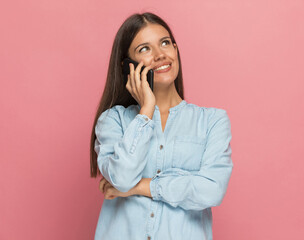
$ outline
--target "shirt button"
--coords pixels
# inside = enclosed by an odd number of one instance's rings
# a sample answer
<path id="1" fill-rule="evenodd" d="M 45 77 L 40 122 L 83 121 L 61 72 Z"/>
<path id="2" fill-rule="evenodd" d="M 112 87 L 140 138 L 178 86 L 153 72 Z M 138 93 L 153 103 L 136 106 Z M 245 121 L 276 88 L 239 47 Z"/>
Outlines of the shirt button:
<path id="1" fill-rule="evenodd" d="M 163 145 L 160 145 L 160 149 L 163 149 Z"/>
<path id="2" fill-rule="evenodd" d="M 162 171 L 159 169 L 158 168 L 157 173 L 160 173 Z"/>
<path id="3" fill-rule="evenodd" d="M 150 217 L 151 215 L 152 219 L 154 217 L 154 213 L 151 213 Z"/>
<path id="4" fill-rule="evenodd" d="M 148 118 L 147 117 L 143 118 L 147 121 L 148 121 Z"/>

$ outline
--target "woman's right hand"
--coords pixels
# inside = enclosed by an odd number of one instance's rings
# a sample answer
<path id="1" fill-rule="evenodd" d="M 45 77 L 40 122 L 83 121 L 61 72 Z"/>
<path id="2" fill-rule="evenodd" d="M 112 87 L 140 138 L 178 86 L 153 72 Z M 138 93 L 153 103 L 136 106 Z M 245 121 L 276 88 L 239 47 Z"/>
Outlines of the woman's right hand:
<path id="1" fill-rule="evenodd" d="M 130 73 L 128 76 L 128 80 L 126 86 L 127 89 L 135 100 L 138 102 L 141 108 L 145 107 L 146 108 L 154 108 L 156 101 L 152 89 L 151 89 L 147 80 L 147 72 L 155 66 L 155 63 L 145 67 L 141 74 L 140 75 L 140 71 L 143 65 L 143 61 L 141 61 L 138 65 L 134 71 L 134 66 L 131 62 L 130 65 Z"/>
<path id="2" fill-rule="evenodd" d="M 100 181 L 99 186 L 99 190 L 104 194 L 105 198 L 111 200 L 116 198 L 117 197 L 128 197 L 137 194 L 137 185 L 133 188 L 131 189 L 127 192 L 121 192 L 116 189 L 103 177 Z"/>

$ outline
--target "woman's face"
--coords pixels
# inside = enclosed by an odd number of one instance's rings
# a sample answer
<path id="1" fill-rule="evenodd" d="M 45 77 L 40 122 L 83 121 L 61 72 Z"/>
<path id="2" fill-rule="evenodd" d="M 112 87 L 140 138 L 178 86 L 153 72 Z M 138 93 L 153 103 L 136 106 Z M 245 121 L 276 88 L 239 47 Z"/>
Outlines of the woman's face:
<path id="1" fill-rule="evenodd" d="M 148 24 L 147 26 L 140 30 L 136 36 L 133 40 L 131 44 L 128 52 L 130 58 L 138 62 L 142 60 L 145 66 L 149 66 L 151 63 L 154 64 L 154 83 L 158 85 L 160 83 L 167 85 L 172 83 L 176 78 L 178 74 L 179 70 L 179 66 L 177 48 L 176 43 L 172 44 L 170 36 L 168 32 L 165 28 L 160 25 L 156 24 Z M 164 69 L 157 71 L 156 68 L 164 65 L 170 65 L 169 68 Z"/>

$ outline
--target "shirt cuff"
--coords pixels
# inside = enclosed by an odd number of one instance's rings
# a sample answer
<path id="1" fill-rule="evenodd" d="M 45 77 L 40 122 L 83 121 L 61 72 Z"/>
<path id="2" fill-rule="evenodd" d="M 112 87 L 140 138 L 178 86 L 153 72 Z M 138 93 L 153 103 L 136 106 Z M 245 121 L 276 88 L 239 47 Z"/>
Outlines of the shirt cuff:
<path id="1" fill-rule="evenodd" d="M 150 190 L 151 196 L 153 200 L 160 200 L 161 198 L 160 194 L 159 193 L 159 186 L 158 184 L 159 180 L 159 176 L 157 175 L 151 179 L 150 184 Z"/>
<path id="2" fill-rule="evenodd" d="M 143 114 L 137 114 L 136 117 L 140 123 L 142 125 L 140 126 L 145 126 L 147 125 L 151 127 L 152 128 L 154 128 L 155 125 L 153 120 L 148 117 L 147 115 Z"/>

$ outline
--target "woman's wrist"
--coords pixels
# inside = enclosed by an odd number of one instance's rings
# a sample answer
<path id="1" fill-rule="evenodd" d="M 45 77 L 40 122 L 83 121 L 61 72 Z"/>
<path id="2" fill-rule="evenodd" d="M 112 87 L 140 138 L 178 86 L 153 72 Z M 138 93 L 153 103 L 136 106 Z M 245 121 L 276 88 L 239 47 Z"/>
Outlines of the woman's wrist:
<path id="1" fill-rule="evenodd" d="M 153 118 L 154 111 L 155 109 L 155 105 L 152 109 L 152 107 L 145 107 L 141 108 L 139 113 L 147 116 L 151 119 Z"/>
<path id="2" fill-rule="evenodd" d="M 150 190 L 150 183 L 152 179 L 153 178 L 142 178 L 138 184 L 133 188 L 133 195 L 140 195 L 150 197 L 152 198 Z"/>

